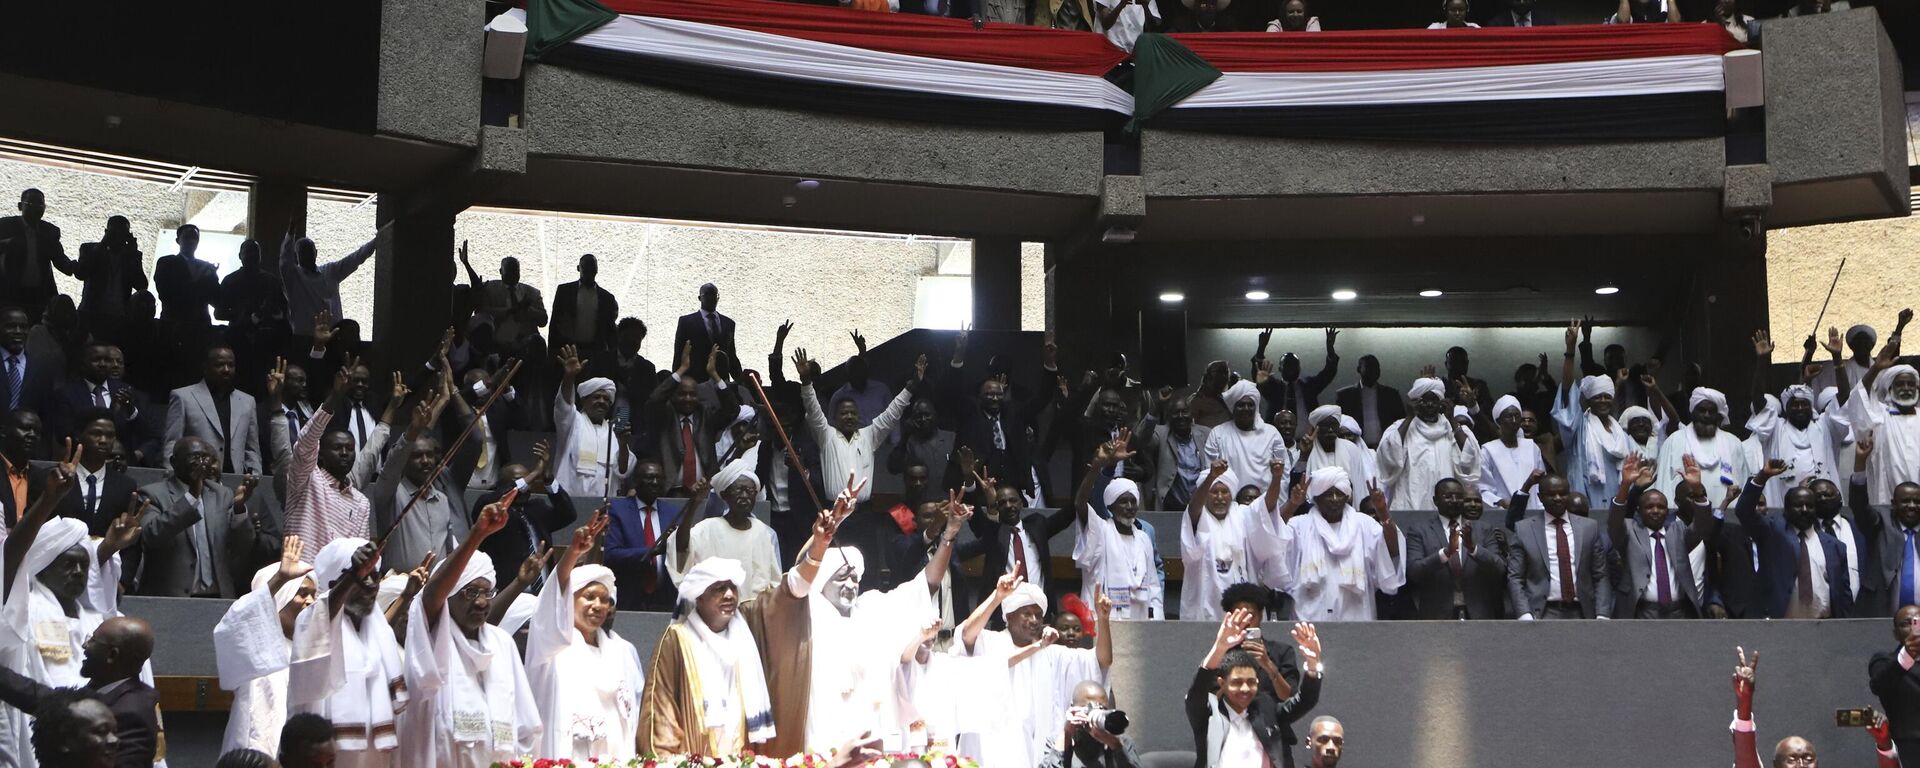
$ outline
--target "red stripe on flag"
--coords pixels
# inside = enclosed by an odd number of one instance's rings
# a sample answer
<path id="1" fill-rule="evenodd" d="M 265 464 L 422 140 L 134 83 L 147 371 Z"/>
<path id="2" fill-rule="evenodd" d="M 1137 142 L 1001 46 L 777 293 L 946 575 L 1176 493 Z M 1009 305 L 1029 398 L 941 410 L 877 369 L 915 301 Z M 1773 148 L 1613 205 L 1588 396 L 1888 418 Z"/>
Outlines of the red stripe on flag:
<path id="1" fill-rule="evenodd" d="M 1639 24 L 1430 30 L 1379 30 L 1311 33 L 1223 33 L 1170 35 L 1222 72 L 1300 72 L 1377 71 L 1523 65 L 1689 55 L 1719 55 L 1741 47 L 1722 27 L 1712 24 Z"/>
<path id="2" fill-rule="evenodd" d="M 1021 68 L 1100 76 L 1128 57 L 1099 34 L 995 23 L 976 30 L 969 20 L 900 13 L 877 13 L 844 8 L 764 0 L 602 0 L 602 4 L 617 13 L 704 23 L 876 51 Z"/>

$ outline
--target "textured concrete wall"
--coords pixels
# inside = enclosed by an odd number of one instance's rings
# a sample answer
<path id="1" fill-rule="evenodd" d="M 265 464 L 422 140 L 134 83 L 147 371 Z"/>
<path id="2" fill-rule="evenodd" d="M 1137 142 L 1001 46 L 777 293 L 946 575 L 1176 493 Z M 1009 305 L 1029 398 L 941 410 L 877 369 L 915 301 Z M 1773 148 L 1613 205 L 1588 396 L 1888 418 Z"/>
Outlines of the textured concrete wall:
<path id="1" fill-rule="evenodd" d="M 957 124 L 889 122 L 851 116 L 741 104 L 564 68 L 533 65 L 526 70 L 525 125 L 532 135 L 531 153 L 805 176 L 852 178 L 1070 195 L 1098 195 L 1102 165 L 1102 135 L 1097 132 L 1064 133 L 971 127 Z"/>
<path id="2" fill-rule="evenodd" d="M 1764 60 L 1767 95 L 1767 154 L 1778 184 L 1788 185 L 1816 180 L 1867 177 L 1888 196 L 1904 204 L 1906 153 L 1901 67 L 1874 9 L 1863 10 L 1772 20 L 1765 23 L 1766 56 Z"/>
<path id="3" fill-rule="evenodd" d="M 1920 218 L 1899 218 L 1776 230 L 1768 233 L 1768 279 L 1770 323 L 1777 346 L 1774 362 L 1793 362 L 1801 358 L 1800 342 L 1813 330 L 1828 288 L 1843 257 L 1847 262 L 1818 331 L 1824 342 L 1826 327 L 1836 326 L 1844 332 L 1851 324 L 1866 323 L 1879 329 L 1882 342 L 1891 330 L 1900 310 L 1917 304 L 1912 288 L 1915 272 L 1920 269 Z"/>
<path id="4" fill-rule="evenodd" d="M 376 127 L 381 132 L 464 146 L 474 146 L 480 124 L 484 4 L 386 0 L 381 5 L 381 36 Z"/>

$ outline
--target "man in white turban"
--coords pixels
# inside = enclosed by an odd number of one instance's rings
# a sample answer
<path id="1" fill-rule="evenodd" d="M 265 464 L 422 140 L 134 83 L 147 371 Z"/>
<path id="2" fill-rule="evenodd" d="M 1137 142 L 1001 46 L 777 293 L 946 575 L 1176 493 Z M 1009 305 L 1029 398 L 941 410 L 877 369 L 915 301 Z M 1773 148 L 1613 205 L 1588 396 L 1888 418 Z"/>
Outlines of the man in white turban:
<path id="1" fill-rule="evenodd" d="M 1261 419 L 1260 395 L 1255 383 L 1242 379 L 1225 390 L 1224 399 L 1231 415 L 1230 420 L 1209 431 L 1204 457 L 1209 464 L 1216 460 L 1225 460 L 1235 475 L 1264 492 L 1270 482 L 1269 466 L 1275 460 L 1289 459 L 1289 438 Z"/>
<path id="2" fill-rule="evenodd" d="M 1439 378 L 1423 377 L 1415 381 L 1409 391 L 1413 415 L 1393 423 L 1383 435 L 1376 453 L 1379 480 L 1389 488 L 1391 509 L 1402 510 L 1430 509 L 1433 505 L 1431 490 L 1440 479 L 1451 477 L 1471 486 L 1478 483 L 1481 458 L 1479 443 L 1473 439 L 1472 432 L 1449 418 L 1444 400 L 1445 385 Z"/>
<path id="3" fill-rule="evenodd" d="M 495 570 L 490 557 L 477 551 L 482 540 L 506 526 L 507 508 L 498 502 L 483 508 L 464 541 L 427 580 L 418 599 L 410 607 L 405 658 L 407 685 L 415 700 L 399 717 L 400 764 L 410 766 L 452 766 L 456 768 L 484 768 L 512 761 L 537 749 L 543 721 L 513 636 L 487 621 L 494 593 Z"/>
<path id="4" fill-rule="evenodd" d="M 1891 337 L 1850 397 L 1846 406 L 1857 440 L 1873 440 L 1873 451 L 1869 456 L 1866 476 L 1869 501 L 1875 505 L 1891 504 L 1894 488 L 1903 483 L 1920 481 L 1920 415 L 1916 415 L 1916 406 L 1920 406 L 1920 374 L 1912 365 L 1896 364 L 1900 337 L 1898 332 Z M 1902 326 L 1911 315 L 1911 310 L 1902 310 Z"/>
<path id="5" fill-rule="evenodd" d="M 1564 448 L 1558 461 L 1573 492 L 1590 500 L 1611 498 L 1616 488 L 1622 464 L 1629 451 L 1627 433 L 1615 417 L 1616 393 L 1614 381 L 1606 376 L 1588 376 L 1576 379 L 1575 352 L 1580 334 L 1581 321 L 1575 320 L 1568 327 L 1559 392 L 1554 402 L 1552 415 Z M 1669 498 L 1674 498 L 1670 487 L 1665 489 Z"/>
<path id="6" fill-rule="evenodd" d="M 1405 540 L 1385 508 L 1388 499 L 1376 489 L 1370 496 L 1371 517 L 1358 511 L 1352 504 L 1354 488 L 1346 471 L 1338 467 L 1324 467 L 1309 475 L 1304 497 L 1313 509 L 1298 510 L 1292 497 L 1282 512 L 1292 529 L 1293 552 L 1291 592 L 1296 600 L 1296 614 L 1302 621 L 1371 621 L 1377 617 L 1375 593 L 1395 594 L 1406 581 Z"/>
<path id="7" fill-rule="evenodd" d="M 554 443 L 555 466 L 551 477 L 570 494 L 582 498 L 619 495 L 620 486 L 637 465 L 625 434 L 616 434 L 617 425 L 611 420 L 616 387 L 610 379 L 599 377 L 578 381 L 583 364 L 573 347 L 563 347 L 559 354 L 563 374 L 554 403 L 555 438 Z"/>
<path id="8" fill-rule="evenodd" d="M 1074 560 L 1081 570 L 1082 599 L 1091 604 L 1101 591 L 1112 602 L 1118 618 L 1124 620 L 1163 620 L 1165 616 L 1163 587 L 1159 577 L 1153 538 L 1138 522 L 1141 494 L 1133 480 L 1109 477 L 1109 470 L 1132 454 L 1127 449 L 1130 436 L 1124 428 L 1119 439 L 1097 446 L 1092 471 L 1084 473 L 1072 504 L 1076 518 Z M 1091 500 L 1097 486 L 1101 486 L 1104 515 L 1092 507 Z M 1234 428 L 1230 425 L 1222 425 L 1215 433 Z"/>
<path id="9" fill-rule="evenodd" d="M 760 482 L 755 472 L 758 455 L 758 445 L 749 454 L 729 462 L 709 482 L 697 481 L 668 551 L 668 569 L 676 580 L 682 579 L 688 570 L 708 558 L 724 558 L 739 562 L 746 572 L 746 579 L 739 586 L 744 595 L 758 594 L 778 582 L 781 575 L 779 549 L 776 535 L 769 525 L 753 516 L 753 509 L 760 496 Z M 701 518 L 710 503 L 709 487 L 718 493 L 724 505 L 724 514 Z"/>
<path id="10" fill-rule="evenodd" d="M 1302 466 L 1290 471 L 1305 475 L 1329 466 L 1338 466 L 1348 471 L 1349 476 L 1366 483 L 1373 478 L 1375 463 L 1370 451 L 1360 439 L 1358 422 L 1342 412 L 1342 407 L 1335 405 L 1319 406 L 1310 413 L 1308 428 L 1314 439 L 1302 449 Z M 1354 435 L 1350 440 L 1345 436 L 1350 432 Z"/>
<path id="11" fill-rule="evenodd" d="M 299 613 L 315 599 L 316 587 L 309 575 L 313 566 L 302 561 L 302 541 L 292 534 L 283 539 L 281 560 L 260 569 L 252 579 L 250 592 L 235 601 L 213 630 L 215 660 L 222 688 L 233 692 L 234 696 L 221 752 L 250 748 L 270 754 L 277 753 L 281 730 L 287 718 L 287 690 L 292 636 Z"/>
<path id="12" fill-rule="evenodd" d="M 1284 465 L 1277 461 L 1271 466 L 1272 480 L 1264 496 L 1250 505 L 1236 503 L 1235 494 L 1240 481 L 1222 460 L 1214 463 L 1195 493 L 1181 525 L 1181 553 L 1187 568 L 1181 591 L 1182 620 L 1218 621 L 1222 614 L 1222 595 L 1233 584 L 1250 583 L 1281 590 L 1291 582 L 1292 528 L 1276 518 L 1276 505 L 1286 486 Z"/>
<path id="13" fill-rule="evenodd" d="M 1753 334 L 1756 356 L 1752 415 L 1745 424 L 1761 450 L 1761 462 L 1779 460 L 1787 463 L 1787 470 L 1767 483 L 1763 490 L 1768 508 L 1783 509 L 1785 491 L 1806 481 L 1821 479 L 1842 487 L 1842 472 L 1832 448 L 1850 430 L 1844 418 L 1819 413 L 1817 393 L 1811 388 L 1800 384 L 1790 385 L 1776 398 L 1763 394 L 1774 346 L 1766 331 Z M 1840 357 L 1838 332 L 1834 329 L 1830 348 L 1836 360 Z"/>
<path id="14" fill-rule="evenodd" d="M 389 624 L 374 614 L 379 556 L 375 546 L 362 538 L 338 538 L 326 545 L 314 558 L 313 577 L 320 590 L 318 597 L 296 620 L 288 685 L 289 714 L 313 713 L 333 721 L 338 765 L 346 768 L 391 767 L 398 745 L 396 718 L 409 703 L 399 645 Z"/>
<path id="15" fill-rule="evenodd" d="M 962 628 L 954 655 L 1006 660 L 1008 673 L 1005 679 L 984 678 L 977 683 L 1003 700 L 1001 726 L 980 732 L 978 739 L 963 739 L 963 750 L 990 766 L 1035 766 L 1047 740 L 1062 733 L 1073 692 L 1082 681 L 1091 680 L 1106 684 L 1113 657 L 1111 622 L 1112 604 L 1103 593 L 1095 599 L 1096 624 L 1095 649 L 1064 648 L 1056 643 L 1058 632 L 1044 623 L 1048 597 L 1037 587 L 1007 576 L 983 605 L 986 611 L 997 605 L 1008 627 L 1003 631 L 983 631 L 984 623 L 970 620 Z"/>
<path id="16" fill-rule="evenodd" d="M 1754 469 L 1743 441 L 1723 429 L 1728 420 L 1728 405 L 1725 395 L 1716 389 L 1702 386 L 1694 388 L 1688 402 L 1688 424 L 1667 439 L 1661 447 L 1655 485 L 1669 500 L 1678 498 L 1685 474 L 1683 457 L 1691 456 L 1699 469 L 1701 482 L 1707 487 L 1710 499 L 1717 502 L 1729 488 L 1743 488 Z"/>
<path id="17" fill-rule="evenodd" d="M 1492 409 L 1497 438 L 1482 443 L 1483 463 L 1477 491 L 1484 503 L 1505 509 L 1534 471 L 1545 471 L 1546 465 L 1537 443 L 1524 437 L 1521 432 L 1522 406 L 1517 398 L 1510 394 L 1497 399 Z M 1530 496 L 1529 509 L 1541 509 L 1539 502 Z"/>

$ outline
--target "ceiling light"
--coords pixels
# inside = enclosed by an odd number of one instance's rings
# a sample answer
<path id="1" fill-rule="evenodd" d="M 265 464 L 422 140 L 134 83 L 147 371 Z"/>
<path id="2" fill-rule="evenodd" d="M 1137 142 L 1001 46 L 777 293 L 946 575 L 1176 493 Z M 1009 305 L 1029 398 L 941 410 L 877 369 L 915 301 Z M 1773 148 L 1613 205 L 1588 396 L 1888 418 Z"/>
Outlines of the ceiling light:
<path id="1" fill-rule="evenodd" d="M 1357 298 L 1357 292 L 1350 289 L 1340 289 L 1333 291 L 1330 295 L 1334 300 L 1345 301 Z"/>
<path id="2" fill-rule="evenodd" d="M 1170 304 L 1184 301 L 1184 294 L 1179 292 L 1164 292 L 1159 295 L 1159 301 Z"/>
<path id="3" fill-rule="evenodd" d="M 1443 296 L 1442 290 L 1433 289 L 1429 289 L 1418 292 L 1420 296 L 1430 298 Z"/>
<path id="4" fill-rule="evenodd" d="M 1618 287 L 1611 285 L 1605 285 L 1595 289 L 1593 293 L 1600 295 L 1612 295 L 1618 293 L 1620 289 Z"/>
<path id="5" fill-rule="evenodd" d="M 1262 290 L 1250 290 L 1245 293 L 1245 298 L 1254 301 L 1262 301 L 1269 299 L 1269 292 Z"/>

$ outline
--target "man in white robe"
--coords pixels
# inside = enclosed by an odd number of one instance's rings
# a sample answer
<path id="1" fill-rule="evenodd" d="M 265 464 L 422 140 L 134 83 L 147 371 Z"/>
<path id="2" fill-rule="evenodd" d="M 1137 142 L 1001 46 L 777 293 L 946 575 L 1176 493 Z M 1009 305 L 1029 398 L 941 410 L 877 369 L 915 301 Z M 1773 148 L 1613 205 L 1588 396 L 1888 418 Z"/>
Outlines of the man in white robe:
<path id="1" fill-rule="evenodd" d="M 1137 520 L 1141 493 L 1130 479 L 1109 477 L 1109 470 L 1132 454 L 1126 449 L 1128 436 L 1123 429 L 1120 439 L 1098 446 L 1092 469 L 1084 473 L 1073 503 L 1076 516 L 1074 558 L 1082 574 L 1081 598 L 1091 605 L 1102 590 L 1120 620 L 1165 620 L 1163 585 L 1160 581 L 1154 541 Z M 1090 505 L 1095 486 L 1103 484 L 1102 498 L 1107 514 L 1101 514 Z M 1225 424 L 1215 432 L 1232 427 Z"/>
<path id="2" fill-rule="evenodd" d="M 977 748 L 963 745 L 986 766 L 1035 766 L 1046 739 L 1062 731 L 1074 688 L 1082 681 L 1094 680 L 1106 685 L 1112 660 L 1111 603 L 1102 596 L 1096 603 L 1097 627 L 1095 646 L 1093 650 L 1064 648 L 1054 643 L 1058 633 L 1043 623 L 1047 599 L 1038 586 L 1018 582 L 1010 589 L 997 589 L 985 605 L 998 605 L 1007 625 L 1006 631 L 984 631 L 969 621 L 955 649 L 955 655 L 1005 660 L 1008 666 L 1006 679 L 983 679 L 978 684 L 1000 695 L 1001 726 L 978 735 Z"/>
<path id="3" fill-rule="evenodd" d="M 1784 389 L 1778 398 L 1763 396 L 1763 403 L 1748 420 L 1746 426 L 1762 448 L 1762 461 L 1779 460 L 1787 463 L 1788 471 L 1768 482 L 1763 490 L 1767 506 L 1772 509 L 1783 509 L 1786 490 L 1808 480 L 1823 479 L 1840 486 L 1842 479 L 1840 467 L 1832 451 L 1836 439 L 1843 439 L 1848 429 L 1843 420 L 1816 412 L 1816 394 L 1808 387 L 1796 384 Z"/>
<path id="4" fill-rule="evenodd" d="M 1902 483 L 1920 481 L 1920 415 L 1916 415 L 1916 406 L 1920 404 L 1920 374 L 1912 365 L 1894 364 L 1898 336 L 1889 340 L 1889 348 L 1883 351 L 1849 398 L 1847 410 L 1857 440 L 1873 440 L 1873 451 L 1869 457 L 1866 475 L 1869 501 L 1875 505 L 1891 504 L 1894 487 Z"/>
<path id="5" fill-rule="evenodd" d="M 313 713 L 330 719 L 334 726 L 338 768 L 385 768 L 392 765 L 399 744 L 396 721 L 409 702 L 400 647 L 389 624 L 373 611 L 377 591 L 378 551 L 369 541 L 355 538 L 338 538 L 326 545 L 314 558 L 313 578 L 322 591 L 296 622 L 288 684 L 289 714 Z"/>
<path id="6" fill-rule="evenodd" d="M 272 755 L 278 750 L 281 731 L 287 718 L 287 688 L 293 631 L 300 612 L 313 602 L 317 590 L 309 575 L 313 567 L 301 560 L 302 544 L 298 536 L 289 535 L 283 539 L 281 561 L 261 568 L 252 578 L 251 591 L 234 601 L 213 631 L 215 660 L 222 688 L 234 694 L 221 752 L 250 748 Z"/>
<path id="7" fill-rule="evenodd" d="M 1391 508 L 1399 510 L 1431 509 L 1432 503 L 1431 488 L 1443 478 L 1451 477 L 1471 486 L 1478 484 L 1481 458 L 1479 443 L 1472 439 L 1472 433 L 1448 417 L 1443 399 L 1445 386 L 1439 378 L 1418 378 L 1408 390 L 1414 415 L 1395 422 L 1384 432 L 1376 453 L 1380 481 L 1389 488 Z"/>
<path id="8" fill-rule="evenodd" d="M 1326 466 L 1338 466 L 1348 471 L 1350 476 L 1364 482 L 1371 480 L 1374 469 L 1374 462 L 1364 444 L 1343 437 L 1348 428 L 1346 422 L 1352 418 L 1345 416 L 1338 405 L 1325 405 L 1315 408 L 1309 415 L 1309 428 L 1314 439 L 1303 448 L 1301 473 L 1308 474 Z"/>
<path id="9" fill-rule="evenodd" d="M 1511 395 L 1502 395 L 1493 405 L 1493 419 L 1499 436 L 1482 444 L 1483 466 L 1477 490 L 1484 503 L 1504 509 L 1534 471 L 1545 471 L 1545 463 L 1537 443 L 1523 437 L 1520 430 L 1522 407 L 1518 399 Z M 1529 496 L 1528 509 L 1541 509 L 1538 500 Z"/>
<path id="10" fill-rule="evenodd" d="M 1225 460 L 1234 474 L 1264 492 L 1270 481 L 1268 467 L 1275 459 L 1284 460 L 1289 458 L 1289 439 L 1273 426 L 1260 419 L 1260 397 L 1256 386 L 1252 381 L 1242 380 L 1225 389 L 1224 399 L 1231 413 L 1230 421 L 1212 429 L 1208 435 L 1204 456 L 1208 463 L 1218 460 Z"/>
<path id="11" fill-rule="evenodd" d="M 617 427 L 611 417 L 616 386 L 609 378 L 595 377 L 575 384 L 583 364 L 570 346 L 560 351 L 563 376 L 554 401 L 555 439 L 553 444 L 556 462 L 552 478 L 577 499 L 618 495 L 620 486 L 637 467 L 637 458 L 631 454 L 628 440 L 616 433 Z"/>
<path id="12" fill-rule="evenodd" d="M 1621 413 L 1618 423 L 1626 429 L 1628 453 L 1639 456 L 1642 467 L 1652 467 L 1657 465 L 1662 438 L 1668 433 L 1669 420 L 1662 416 L 1655 416 L 1652 411 L 1638 405 L 1628 407 Z"/>
<path id="13" fill-rule="evenodd" d="M 410 766 L 451 766 L 455 768 L 488 768 L 530 754 L 537 748 L 543 722 L 513 636 L 487 621 L 494 593 L 495 568 L 489 555 L 477 551 L 483 540 L 504 527 L 507 521 L 506 506 L 495 502 L 482 510 L 461 546 L 429 577 L 410 609 L 405 658 L 407 686 L 415 700 L 399 717 L 399 764 Z"/>
<path id="14" fill-rule="evenodd" d="M 718 557 L 738 561 L 747 573 L 745 583 L 738 585 L 745 595 L 756 595 L 777 583 L 782 575 L 777 536 L 771 527 L 754 516 L 753 510 L 760 493 L 760 482 L 754 472 L 757 463 L 759 446 L 755 446 L 747 455 L 726 464 L 711 480 L 697 482 L 674 536 L 674 545 L 668 548 L 668 568 L 677 583 L 691 567 L 706 559 Z M 724 514 L 701 519 L 700 515 L 709 505 L 709 488 L 718 492 L 724 505 Z"/>
<path id="15" fill-rule="evenodd" d="M 1277 460 L 1272 465 L 1273 480 L 1256 507 L 1234 503 L 1234 490 L 1239 481 L 1223 462 L 1215 462 L 1195 492 L 1181 526 L 1181 550 L 1186 569 L 1181 592 L 1182 620 L 1217 621 L 1222 614 L 1221 599 L 1227 588 L 1238 583 L 1251 583 L 1278 590 L 1291 582 L 1293 528 L 1277 519 L 1277 503 L 1285 483 L 1285 465 Z"/>
<path id="16" fill-rule="evenodd" d="M 1305 621 L 1371 621 L 1377 617 L 1375 593 L 1395 594 L 1405 582 L 1404 537 L 1385 510 L 1386 498 L 1377 488 L 1370 494 L 1373 518 L 1358 512 L 1351 503 L 1353 488 L 1347 473 L 1338 467 L 1327 467 L 1310 474 L 1303 498 L 1311 500 L 1312 510 L 1298 510 L 1292 498 L 1282 514 L 1293 529 L 1293 580 L 1289 590 L 1296 600 L 1296 616 Z"/>
<path id="17" fill-rule="evenodd" d="M 1573 370 L 1569 361 L 1552 413 L 1564 447 L 1561 453 L 1564 472 L 1574 492 L 1590 498 L 1608 498 L 1612 490 L 1609 486 L 1617 479 L 1622 463 L 1630 449 L 1626 432 L 1614 415 L 1615 386 L 1613 380 L 1605 376 L 1588 376 L 1578 380 L 1576 394 L 1574 381 L 1568 378 Z"/>
<path id="18" fill-rule="evenodd" d="M 1742 440 L 1721 428 L 1727 423 L 1727 402 L 1723 393 L 1708 387 L 1696 387 L 1690 396 L 1688 408 L 1689 424 L 1667 438 L 1661 447 L 1655 486 L 1670 500 L 1677 499 L 1684 473 L 1683 457 L 1691 456 L 1699 470 L 1702 483 L 1707 487 L 1711 499 L 1721 497 L 1727 490 L 1743 488 L 1753 469 L 1749 460 L 1748 451 Z"/>

